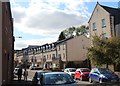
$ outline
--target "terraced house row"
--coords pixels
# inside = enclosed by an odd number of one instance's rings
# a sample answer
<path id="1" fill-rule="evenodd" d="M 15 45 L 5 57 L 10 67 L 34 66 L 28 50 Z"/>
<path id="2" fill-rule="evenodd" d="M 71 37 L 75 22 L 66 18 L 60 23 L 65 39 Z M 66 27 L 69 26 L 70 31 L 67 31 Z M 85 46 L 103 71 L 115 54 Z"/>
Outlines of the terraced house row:
<path id="1" fill-rule="evenodd" d="M 49 44 L 45 44 L 40 46 L 28 46 L 28 47 L 21 50 L 16 51 L 15 54 L 15 59 L 16 63 L 23 64 L 26 66 L 29 64 L 32 65 L 36 65 L 42 68 L 49 69 L 49 68 L 53 68 L 64 69 L 66 67 L 90 67 L 89 62 L 87 59 L 86 55 L 87 51 L 87 49 L 89 46 L 89 38 L 85 37 L 87 36 L 82 35 L 77 37 L 72 37 L 61 41 L 57 41 Z"/>

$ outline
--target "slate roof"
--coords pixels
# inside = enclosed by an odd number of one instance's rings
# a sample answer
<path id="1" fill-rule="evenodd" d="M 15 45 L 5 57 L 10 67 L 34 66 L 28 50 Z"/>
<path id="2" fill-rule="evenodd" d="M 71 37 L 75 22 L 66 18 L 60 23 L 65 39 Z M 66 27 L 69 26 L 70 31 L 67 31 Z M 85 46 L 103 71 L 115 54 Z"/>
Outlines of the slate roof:
<path id="1" fill-rule="evenodd" d="M 102 7 L 108 12 L 113 15 L 118 14 L 120 13 L 120 9 L 118 8 L 114 8 L 106 6 L 100 5 Z"/>
<path id="2" fill-rule="evenodd" d="M 120 8 L 114 8 L 102 5 L 97 2 L 97 3 L 94 9 L 90 18 L 88 22 L 89 23 L 92 17 L 93 13 L 95 10 L 97 6 L 98 5 L 99 5 L 109 13 L 112 15 L 120 14 Z"/>

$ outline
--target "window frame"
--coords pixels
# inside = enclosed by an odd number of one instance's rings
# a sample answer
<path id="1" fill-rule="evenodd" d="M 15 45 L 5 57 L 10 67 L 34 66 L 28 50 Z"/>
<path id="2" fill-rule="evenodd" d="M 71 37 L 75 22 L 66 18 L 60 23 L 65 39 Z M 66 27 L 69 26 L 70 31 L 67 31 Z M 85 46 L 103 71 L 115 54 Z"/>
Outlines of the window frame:
<path id="1" fill-rule="evenodd" d="M 96 26 L 96 22 L 94 22 L 93 25 L 93 31 L 97 30 Z"/>
<path id="2" fill-rule="evenodd" d="M 106 27 L 106 23 L 105 19 L 103 19 L 101 20 L 102 24 L 102 28 Z"/>

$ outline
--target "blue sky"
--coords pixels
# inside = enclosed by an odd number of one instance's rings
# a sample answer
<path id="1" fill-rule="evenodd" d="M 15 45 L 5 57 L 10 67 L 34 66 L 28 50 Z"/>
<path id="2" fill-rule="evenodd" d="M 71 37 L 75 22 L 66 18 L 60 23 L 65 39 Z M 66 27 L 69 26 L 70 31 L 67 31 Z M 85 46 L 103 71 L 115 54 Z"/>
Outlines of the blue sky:
<path id="1" fill-rule="evenodd" d="M 51 43 L 57 41 L 59 35 L 61 31 L 72 26 L 78 27 L 79 26 L 84 24 L 87 25 L 87 23 L 96 4 L 96 1 L 100 1 L 98 2 L 103 5 L 117 8 L 118 6 L 118 2 L 119 0 L 80 0 L 10 0 L 11 4 L 12 15 L 14 19 L 14 36 L 16 37 L 15 40 L 15 49 L 20 49 L 28 47 L 30 45 L 41 45 L 47 43 Z M 18 38 L 20 36 L 23 38 Z"/>

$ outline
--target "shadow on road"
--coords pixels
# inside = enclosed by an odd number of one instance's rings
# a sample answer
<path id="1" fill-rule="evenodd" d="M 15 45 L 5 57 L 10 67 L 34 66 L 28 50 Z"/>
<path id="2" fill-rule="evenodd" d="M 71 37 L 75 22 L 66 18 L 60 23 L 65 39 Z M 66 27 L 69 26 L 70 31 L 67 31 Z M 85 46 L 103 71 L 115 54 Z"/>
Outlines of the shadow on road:
<path id="1" fill-rule="evenodd" d="M 27 82 L 23 80 L 19 81 L 17 80 L 13 80 L 13 81 L 7 84 L 1 85 L 4 86 L 38 86 L 40 85 L 36 85 L 32 84 L 32 81 L 27 81 Z M 120 82 L 116 82 L 112 83 L 101 83 L 103 84 L 98 83 L 88 84 L 83 84 L 79 83 L 78 86 L 120 86 Z M 67 85 L 66 84 L 66 86 L 67 86 Z"/>

